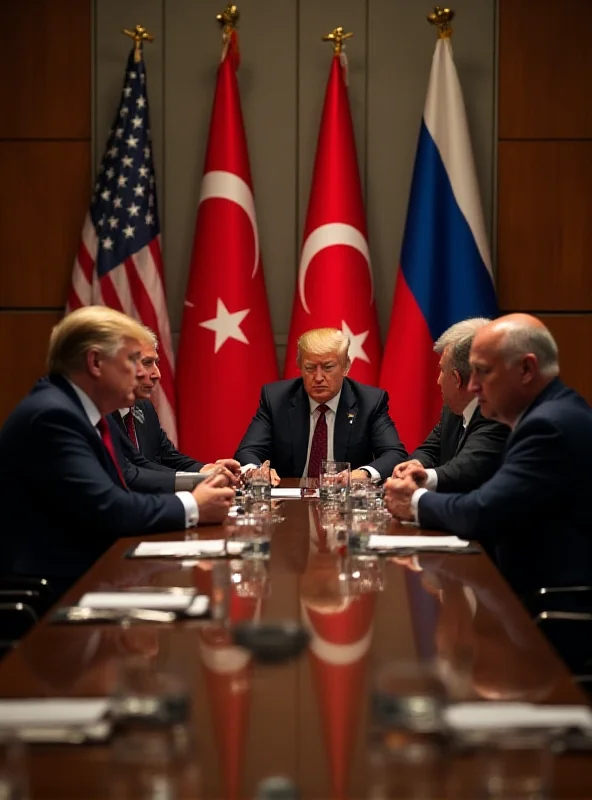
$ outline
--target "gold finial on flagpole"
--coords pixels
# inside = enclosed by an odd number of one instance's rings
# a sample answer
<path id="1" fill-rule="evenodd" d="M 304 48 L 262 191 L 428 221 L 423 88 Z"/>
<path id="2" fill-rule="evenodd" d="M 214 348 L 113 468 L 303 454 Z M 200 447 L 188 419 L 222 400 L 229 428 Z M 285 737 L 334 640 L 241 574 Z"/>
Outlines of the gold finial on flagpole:
<path id="1" fill-rule="evenodd" d="M 354 36 L 353 32 L 344 33 L 343 27 L 337 27 L 330 33 L 322 37 L 322 41 L 328 41 L 333 43 L 333 51 L 335 55 L 341 54 L 344 45 L 344 41 Z"/>
<path id="2" fill-rule="evenodd" d="M 451 22 L 455 16 L 455 13 L 451 8 L 436 6 L 431 13 L 427 15 L 428 22 L 438 28 L 438 38 L 444 39 L 446 38 L 450 38 L 453 31 L 450 25 Z"/>
<path id="3" fill-rule="evenodd" d="M 229 3 L 221 13 L 217 14 L 216 19 L 222 27 L 222 39 L 223 43 L 222 56 L 222 62 L 226 56 L 231 38 L 234 32 L 236 45 L 236 36 L 235 29 L 240 18 L 240 14 L 237 5 Z"/>
<path id="4" fill-rule="evenodd" d="M 142 46 L 144 41 L 153 42 L 154 38 L 144 27 L 138 24 L 135 27 L 133 31 L 127 29 L 123 29 L 122 33 L 130 37 L 134 40 L 134 61 L 137 63 L 141 61 L 142 57 Z"/>

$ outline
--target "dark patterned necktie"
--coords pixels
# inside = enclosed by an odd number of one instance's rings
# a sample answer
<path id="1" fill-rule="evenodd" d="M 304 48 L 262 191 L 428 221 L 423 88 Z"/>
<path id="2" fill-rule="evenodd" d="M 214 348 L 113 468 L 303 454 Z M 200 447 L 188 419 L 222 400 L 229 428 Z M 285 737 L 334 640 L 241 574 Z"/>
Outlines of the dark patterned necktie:
<path id="1" fill-rule="evenodd" d="M 135 427 L 133 411 L 133 406 L 124 417 L 124 422 L 128 437 L 136 449 L 139 449 L 138 441 L 136 432 Z"/>
<path id="2" fill-rule="evenodd" d="M 120 480 L 123 487 L 127 488 L 126 482 L 121 469 L 115 450 L 109 426 L 107 420 L 103 415 L 97 424 L 97 428 L 101 436 L 102 441 L 114 465 Z"/>
<path id="3" fill-rule="evenodd" d="M 311 477 L 318 478 L 320 474 L 321 462 L 327 459 L 327 445 L 328 439 L 326 418 L 325 415 L 329 408 L 326 404 L 321 404 L 316 408 L 319 412 L 319 416 L 316 423 L 312 440 L 307 475 L 307 477 Z"/>

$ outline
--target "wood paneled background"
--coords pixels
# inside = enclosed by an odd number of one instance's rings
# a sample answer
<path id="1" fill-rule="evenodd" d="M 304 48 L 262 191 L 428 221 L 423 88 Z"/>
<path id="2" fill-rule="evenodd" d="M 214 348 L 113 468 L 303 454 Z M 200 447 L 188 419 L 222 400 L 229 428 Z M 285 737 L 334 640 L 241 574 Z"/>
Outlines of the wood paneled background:
<path id="1" fill-rule="evenodd" d="M 0 352 L 7 377 L 0 398 L 0 422 L 43 370 L 47 335 L 63 309 L 80 230 L 89 199 L 93 158 L 96 167 L 117 105 L 129 42 L 118 31 L 141 21 L 157 36 L 146 57 L 172 331 L 178 332 L 220 44 L 214 17 L 225 3 L 211 0 L 11 0 L 0 9 L 0 108 L 0 333 Z M 564 377 L 592 400 L 592 366 L 581 352 L 592 330 L 592 273 L 586 260 L 592 244 L 590 217 L 592 174 L 592 56 L 585 24 L 588 0 L 458 0 L 453 42 L 468 113 L 487 222 L 497 257 L 498 291 L 502 310 L 529 310 L 542 315 L 560 342 Z M 384 335 L 388 324 L 411 171 L 435 38 L 416 0 L 243 0 L 241 25 L 242 63 L 239 77 L 253 173 L 265 273 L 279 360 L 283 356 L 321 109 L 331 51 L 319 41 L 321 34 L 341 23 L 356 33 L 349 46 L 350 96 L 367 210 L 380 325 Z"/>
<path id="2" fill-rule="evenodd" d="M 592 332 L 592 86 L 589 77 L 592 67 L 592 56 L 586 22 L 590 9 L 590 0 L 499 0 L 499 65 L 497 239 L 497 284 L 501 309 L 508 311 L 524 310 L 539 314 L 554 334 L 560 347 L 562 377 L 592 401 L 592 361 L 586 351 Z"/>
<path id="3" fill-rule="evenodd" d="M 89 199 L 91 175 L 91 0 L 18 0 L 3 3 L 0 12 L 0 188 L 0 357 L 5 377 L 0 395 L 0 423 L 44 371 L 48 336 L 63 310 L 83 218 Z"/>

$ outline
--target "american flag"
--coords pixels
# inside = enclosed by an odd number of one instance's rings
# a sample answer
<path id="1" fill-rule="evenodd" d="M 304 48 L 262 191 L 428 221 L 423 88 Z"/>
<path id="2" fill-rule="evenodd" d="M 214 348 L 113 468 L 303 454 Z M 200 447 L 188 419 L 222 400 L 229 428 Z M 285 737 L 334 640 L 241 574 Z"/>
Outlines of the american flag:
<path id="1" fill-rule="evenodd" d="M 72 284 L 67 303 L 67 312 L 86 305 L 105 305 L 132 316 L 153 330 L 159 339 L 161 384 L 153 398 L 162 426 L 176 442 L 176 429 L 172 346 L 166 300 L 149 117 L 144 60 L 135 62 L 133 48 L 128 59 L 120 103 L 99 170 L 73 270 Z"/>

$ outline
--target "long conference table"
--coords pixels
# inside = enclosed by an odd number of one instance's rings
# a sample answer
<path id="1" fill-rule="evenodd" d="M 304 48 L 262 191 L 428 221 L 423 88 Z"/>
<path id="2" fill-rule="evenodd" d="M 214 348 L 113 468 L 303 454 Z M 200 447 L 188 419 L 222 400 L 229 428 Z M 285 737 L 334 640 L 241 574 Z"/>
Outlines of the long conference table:
<path id="1" fill-rule="evenodd" d="M 179 676 L 188 687 L 200 787 L 193 796 L 211 800 L 255 797 L 258 784 L 269 775 L 289 775 L 305 799 L 371 797 L 367 749 L 369 689 L 376 668 L 389 662 L 405 664 L 437 658 L 459 677 L 457 693 L 470 699 L 531 701 L 554 704 L 585 703 L 585 698 L 486 555 L 426 554 L 416 559 L 384 559 L 380 578 L 381 590 L 362 594 L 349 604 L 334 601 L 338 552 L 320 552 L 315 546 L 314 500 L 285 500 L 280 509 L 286 520 L 275 526 L 272 536 L 267 595 L 235 609 L 236 619 L 307 621 L 313 637 L 301 657 L 279 664 L 258 663 L 232 643 L 223 624 L 190 622 L 137 626 L 53 625 L 44 618 L 0 664 L 0 696 L 5 698 L 106 696 L 113 691 L 120 659 L 139 654 L 152 660 L 156 668 Z M 30 755 L 31 796 L 36 800 L 108 798 L 112 754 L 109 745 L 32 745 Z M 147 537 L 117 540 L 59 603 L 74 604 L 84 592 L 112 587 L 193 587 L 207 592 L 209 576 L 207 562 L 184 566 L 179 561 L 125 559 L 131 546 Z M 554 760 L 554 798 L 592 798 L 592 758 L 582 754 L 565 754 Z M 220 526 L 200 528 L 195 537 L 220 538 Z M 186 539 L 185 531 L 154 538 Z M 410 532 L 393 522 L 391 532 Z M 464 756 L 453 769 L 467 769 Z"/>

